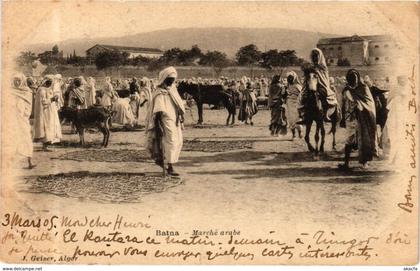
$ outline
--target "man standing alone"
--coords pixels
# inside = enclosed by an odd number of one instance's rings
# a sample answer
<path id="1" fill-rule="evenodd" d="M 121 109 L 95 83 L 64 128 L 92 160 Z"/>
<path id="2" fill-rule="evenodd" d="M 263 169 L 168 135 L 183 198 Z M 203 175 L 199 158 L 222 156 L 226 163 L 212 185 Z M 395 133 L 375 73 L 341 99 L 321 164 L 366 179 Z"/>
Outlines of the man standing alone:
<path id="1" fill-rule="evenodd" d="M 167 174 L 173 176 L 180 176 L 175 171 L 173 165 L 178 161 L 182 147 L 183 141 L 182 131 L 183 125 L 183 117 L 185 110 L 183 103 L 174 83 L 177 77 L 177 71 L 172 67 L 168 67 L 159 73 L 157 88 L 153 93 L 146 122 L 147 149 L 151 152 L 151 156 L 155 161 L 155 163 L 163 168 L 167 162 Z"/>

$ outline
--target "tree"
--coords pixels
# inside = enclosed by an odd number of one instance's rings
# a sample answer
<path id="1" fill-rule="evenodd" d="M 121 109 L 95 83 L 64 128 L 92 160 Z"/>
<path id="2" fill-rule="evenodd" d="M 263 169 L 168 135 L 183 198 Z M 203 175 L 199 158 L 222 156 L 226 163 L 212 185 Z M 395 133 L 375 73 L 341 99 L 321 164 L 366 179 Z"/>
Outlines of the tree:
<path id="1" fill-rule="evenodd" d="M 179 54 L 178 55 L 176 60 L 171 64 L 182 65 L 189 65 L 191 64 L 193 60 L 190 56 L 190 51 L 188 50 L 180 50 Z"/>
<path id="2" fill-rule="evenodd" d="M 84 66 L 88 64 L 89 64 L 89 61 L 86 57 L 78 56 L 77 55 L 74 49 L 73 52 L 73 53 L 69 55 L 67 55 L 67 57 L 61 61 L 59 62 L 63 63 L 68 64 L 76 66 Z"/>
<path id="3" fill-rule="evenodd" d="M 22 67 L 24 66 L 28 66 L 33 64 L 33 62 L 37 59 L 36 54 L 30 51 L 26 51 L 20 53 L 19 57 L 17 57 L 16 61 L 18 65 Z"/>
<path id="4" fill-rule="evenodd" d="M 261 57 L 261 53 L 258 49 L 256 45 L 252 44 L 250 44 L 240 48 L 236 54 L 236 58 L 239 65 L 246 66 L 250 66 L 255 65 L 260 61 Z"/>
<path id="5" fill-rule="evenodd" d="M 66 64 L 70 64 L 76 66 L 83 66 L 88 64 L 88 60 L 84 57 L 78 56 L 71 56 L 67 58 L 65 62 Z"/>
<path id="6" fill-rule="evenodd" d="M 98 54 L 97 55 L 95 59 L 95 64 L 98 70 L 102 70 L 110 67 L 123 65 L 123 64 L 125 60 L 124 56 L 119 51 L 113 50 L 115 51 L 108 51 L 102 52 Z"/>
<path id="7" fill-rule="evenodd" d="M 54 45 L 52 48 L 52 54 L 55 55 L 59 55 L 59 50 L 58 45 Z"/>
<path id="8" fill-rule="evenodd" d="M 201 58 L 203 55 L 202 51 L 201 50 L 198 46 L 199 45 L 193 45 L 189 52 L 189 57 L 193 59 Z"/>
<path id="9" fill-rule="evenodd" d="M 182 50 L 178 48 L 173 48 L 164 52 L 162 59 L 166 64 L 171 65 L 175 65 L 179 63 L 179 60 L 182 53 Z"/>
<path id="10" fill-rule="evenodd" d="M 149 64 L 152 60 L 151 58 L 148 58 L 140 55 L 134 58 L 130 59 L 130 65 L 137 66 L 144 66 Z"/>
<path id="11" fill-rule="evenodd" d="M 283 60 L 283 65 L 288 66 L 299 66 L 305 61 L 301 58 L 300 58 L 296 55 L 296 51 L 292 50 L 287 50 L 283 51 L 278 52 L 281 56 Z"/>
<path id="12" fill-rule="evenodd" d="M 55 65 L 60 63 L 64 63 L 67 61 L 63 58 L 63 54 L 62 50 L 60 53 L 58 46 L 59 45 L 54 45 L 50 51 L 45 51 L 42 53 L 38 54 L 38 58 L 39 58 L 41 63 L 45 65 L 51 65 L 51 64 Z"/>
<path id="13" fill-rule="evenodd" d="M 49 65 L 53 63 L 53 59 L 52 52 L 50 51 L 46 51 L 37 55 L 39 56 L 38 57 L 41 63 L 45 65 Z"/>
<path id="14" fill-rule="evenodd" d="M 129 58 L 130 54 L 129 53 L 124 51 L 124 52 L 121 53 L 122 58 L 121 65 L 128 65 L 130 64 L 130 60 Z"/>
<path id="15" fill-rule="evenodd" d="M 189 50 L 182 50 L 179 48 L 175 47 L 168 50 L 164 52 L 162 59 L 167 65 L 190 65 L 198 59 L 202 58 L 202 53 L 200 47 L 199 49 L 198 45 L 193 45 L 191 49 Z"/>
<path id="16" fill-rule="evenodd" d="M 261 54 L 261 66 L 270 70 L 279 68 L 280 67 L 294 66 L 298 66 L 302 64 L 304 60 L 300 58 L 298 58 L 295 51 L 293 50 L 277 51 L 279 50 L 270 50 Z"/>
<path id="17" fill-rule="evenodd" d="M 201 57 L 200 62 L 201 65 L 211 66 L 215 72 L 217 76 L 219 76 L 223 69 L 229 66 L 230 62 L 227 57 L 226 54 L 218 51 L 208 51 L 206 54 Z"/>
<path id="18" fill-rule="evenodd" d="M 281 58 L 277 49 L 273 49 L 275 50 L 270 50 L 265 52 L 261 54 L 261 66 L 267 69 L 271 70 L 275 67 L 281 66 Z"/>
<path id="19" fill-rule="evenodd" d="M 190 65 L 203 57 L 203 54 L 201 50 L 198 46 L 199 45 L 193 45 L 190 50 L 185 50 L 181 56 L 183 56 L 182 62 L 186 65 Z"/>

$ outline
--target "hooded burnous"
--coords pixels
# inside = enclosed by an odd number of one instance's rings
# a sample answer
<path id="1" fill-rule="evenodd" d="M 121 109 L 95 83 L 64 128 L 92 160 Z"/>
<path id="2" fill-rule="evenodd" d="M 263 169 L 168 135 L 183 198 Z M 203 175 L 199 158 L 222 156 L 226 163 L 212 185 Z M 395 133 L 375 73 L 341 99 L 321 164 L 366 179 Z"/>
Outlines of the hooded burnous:
<path id="1" fill-rule="evenodd" d="M 183 143 L 182 128 L 182 124 L 181 124 L 185 110 L 183 102 L 174 84 L 168 87 L 164 83 L 167 78 L 177 78 L 177 71 L 172 66 L 160 71 L 156 90 L 153 92 L 152 99 L 148 108 L 148 112 L 145 125 L 146 125 L 147 148 L 151 153 L 152 158 L 156 161 L 164 161 L 171 164 L 178 162 Z M 159 112 L 160 120 L 155 119 Z"/>

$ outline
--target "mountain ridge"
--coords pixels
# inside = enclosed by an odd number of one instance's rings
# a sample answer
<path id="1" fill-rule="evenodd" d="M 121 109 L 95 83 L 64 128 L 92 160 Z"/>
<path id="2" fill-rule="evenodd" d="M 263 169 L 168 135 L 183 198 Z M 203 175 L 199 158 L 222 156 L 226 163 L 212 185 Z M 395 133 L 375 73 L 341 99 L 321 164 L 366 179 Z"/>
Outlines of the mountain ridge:
<path id="1" fill-rule="evenodd" d="M 128 46 L 152 48 L 157 48 L 164 50 L 176 47 L 183 49 L 188 49 L 197 44 L 204 52 L 208 50 L 217 50 L 225 53 L 232 58 L 240 47 L 253 43 L 262 51 L 273 49 L 285 50 L 288 49 L 295 50 L 299 57 L 307 58 L 310 50 L 314 47 L 320 38 L 324 38 L 337 37 L 338 35 L 332 34 L 299 30 L 279 28 L 250 28 L 228 27 L 211 27 L 209 28 L 173 28 L 113 37 L 106 37 L 70 39 L 55 43 L 45 43 L 28 45 L 27 48 L 36 53 L 40 53 L 46 50 L 50 50 L 54 44 L 58 45 L 60 50 L 63 50 L 65 55 L 72 53 L 74 49 L 77 55 L 85 55 L 85 51 L 96 44 L 102 44 Z"/>

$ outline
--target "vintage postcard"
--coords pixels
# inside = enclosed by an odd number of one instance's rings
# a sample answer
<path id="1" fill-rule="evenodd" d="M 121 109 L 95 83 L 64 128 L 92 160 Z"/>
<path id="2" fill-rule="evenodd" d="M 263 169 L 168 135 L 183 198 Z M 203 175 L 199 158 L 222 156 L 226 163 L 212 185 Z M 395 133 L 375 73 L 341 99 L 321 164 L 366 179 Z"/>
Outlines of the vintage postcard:
<path id="1" fill-rule="evenodd" d="M 397 265 L 409 267 L 418 264 L 418 174 L 419 4 L 415 2 L 285 2 L 81 1 L 10 1 L 2 1 L 0 243 L 0 261 L 6 264 L 109 264 L 356 265 Z"/>

